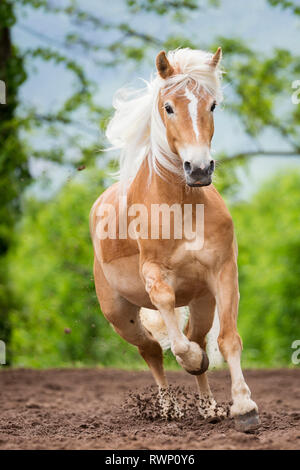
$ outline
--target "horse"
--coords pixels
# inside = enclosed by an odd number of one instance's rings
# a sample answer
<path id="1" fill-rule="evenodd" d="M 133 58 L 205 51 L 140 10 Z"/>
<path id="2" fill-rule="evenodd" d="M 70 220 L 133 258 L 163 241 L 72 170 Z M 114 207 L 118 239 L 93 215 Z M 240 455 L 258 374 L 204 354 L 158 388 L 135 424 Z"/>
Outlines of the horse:
<path id="1" fill-rule="evenodd" d="M 212 326 L 216 310 L 220 324 L 218 346 L 230 370 L 232 402 L 229 415 L 234 418 L 236 430 L 247 432 L 260 426 L 258 408 L 245 381 L 241 366 L 242 341 L 237 330 L 239 295 L 237 259 L 237 246 L 232 219 L 224 201 L 212 183 L 216 163 L 211 155 L 211 143 L 214 132 L 213 110 L 223 99 L 221 82 L 222 74 L 221 65 L 222 51 L 220 46 L 215 53 L 183 48 L 168 52 L 162 51 L 156 56 L 156 72 L 142 90 L 121 89 L 116 95 L 114 101 L 115 112 L 107 128 L 106 135 L 113 148 L 120 150 L 120 163 L 119 180 L 102 193 L 93 205 L 90 215 L 90 228 L 94 251 L 94 276 L 96 292 L 102 312 L 118 334 L 128 342 L 135 346 L 149 367 L 159 390 L 167 395 L 168 385 L 163 366 L 163 351 L 158 339 L 158 330 L 165 328 L 173 355 L 181 366 L 195 377 L 201 402 L 208 416 L 217 409 L 207 378 L 209 362 L 206 352 L 206 337 Z M 184 232 L 180 238 L 177 233 L 187 217 L 177 217 L 176 207 L 183 210 L 187 207 L 191 208 L 188 213 L 195 237 L 194 241 Z M 183 331 L 179 324 L 178 308 L 188 307 L 189 319 Z M 196 206 L 202 208 L 202 219 L 198 222 Z M 159 218 L 153 218 L 152 208 L 160 209 Z M 163 234 L 168 219 L 172 227 Z"/>

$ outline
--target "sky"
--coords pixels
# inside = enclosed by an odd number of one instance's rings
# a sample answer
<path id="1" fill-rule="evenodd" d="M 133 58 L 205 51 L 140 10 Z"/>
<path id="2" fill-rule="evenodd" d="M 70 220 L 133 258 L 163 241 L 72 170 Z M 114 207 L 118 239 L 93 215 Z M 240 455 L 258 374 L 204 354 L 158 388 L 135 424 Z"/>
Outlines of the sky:
<path id="1" fill-rule="evenodd" d="M 234 0 L 223 0 L 219 8 L 204 9 L 189 14 L 189 19 L 183 24 L 173 23 L 169 17 L 159 17 L 153 14 L 139 14 L 134 17 L 128 13 L 123 0 L 108 2 L 104 0 L 85 0 L 84 8 L 110 21 L 123 22 L 130 21 L 131 25 L 143 32 L 148 32 L 162 40 L 170 34 L 184 34 L 203 49 L 218 36 L 231 36 L 240 37 L 260 54 L 266 54 L 276 47 L 287 48 L 299 54 L 300 36 L 300 21 L 287 11 L 270 7 L 265 0 L 253 0 L 249 2 Z M 55 69 L 52 65 L 37 61 L 28 65 L 31 72 L 30 78 L 21 89 L 21 98 L 25 103 L 35 104 L 41 112 L 51 109 L 56 109 L 66 97 L 72 85 L 72 78 L 63 66 Z M 153 56 L 140 67 L 131 64 L 114 69 L 95 69 L 90 58 L 79 51 L 64 51 L 82 63 L 85 69 L 98 84 L 97 99 L 103 106 L 111 106 L 113 95 L 118 88 L 131 83 L 138 84 L 138 77 L 148 79 L 154 70 L 155 55 L 159 50 L 153 49 Z M 54 44 L 60 44 L 69 26 L 67 17 L 46 15 L 42 11 L 28 11 L 28 15 L 21 15 L 13 31 L 14 39 L 21 48 L 32 47 L 39 45 L 47 45 L 48 38 Z M 212 147 L 216 151 L 225 151 L 230 154 L 247 149 L 254 150 L 253 144 L 244 133 L 239 120 L 226 114 L 226 97 L 231 95 L 230 85 L 224 89 L 225 101 L 224 106 L 215 113 L 215 134 Z M 266 179 L 274 172 L 296 167 L 300 168 L 300 158 L 274 157 L 275 158 L 258 157 L 252 159 L 246 172 L 241 169 L 239 176 L 241 183 L 238 197 L 248 199 Z M 46 170 L 56 187 L 60 186 L 68 176 L 68 169 L 63 170 L 54 165 L 44 166 L 33 162 L 31 169 L 35 176 Z M 282 148 L 281 142 L 270 132 L 263 136 L 261 142 L 265 148 Z M 89 37 L 104 42 L 110 39 L 112 32 L 91 31 Z M 84 129 L 84 122 L 82 122 L 82 139 L 88 140 L 92 137 Z M 96 127 L 90 131 L 96 135 L 98 131 Z M 226 70 L 226 56 L 223 63 Z"/>

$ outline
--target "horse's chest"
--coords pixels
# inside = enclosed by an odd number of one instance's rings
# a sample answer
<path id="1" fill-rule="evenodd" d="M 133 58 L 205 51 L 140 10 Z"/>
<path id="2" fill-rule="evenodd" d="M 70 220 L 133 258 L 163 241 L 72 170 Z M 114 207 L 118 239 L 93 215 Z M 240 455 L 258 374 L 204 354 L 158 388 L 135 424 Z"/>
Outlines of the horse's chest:
<path id="1" fill-rule="evenodd" d="M 194 250 L 188 250 L 186 246 L 180 246 L 169 259 L 168 272 L 167 276 L 172 284 L 178 301 L 182 303 L 198 295 L 207 289 L 207 281 L 209 272 L 217 262 L 218 256 L 217 252 L 212 249 L 208 250 L 204 249 L 198 251 Z"/>
<path id="2" fill-rule="evenodd" d="M 187 271 L 193 276 L 198 278 L 203 275 L 209 269 L 216 265 L 221 254 L 217 247 L 213 246 L 209 247 L 210 248 L 204 247 L 200 249 L 196 249 L 195 245 L 187 243 L 183 243 L 173 253 L 170 258 L 170 264 L 173 271 L 177 273 L 177 276 L 186 275 Z"/>

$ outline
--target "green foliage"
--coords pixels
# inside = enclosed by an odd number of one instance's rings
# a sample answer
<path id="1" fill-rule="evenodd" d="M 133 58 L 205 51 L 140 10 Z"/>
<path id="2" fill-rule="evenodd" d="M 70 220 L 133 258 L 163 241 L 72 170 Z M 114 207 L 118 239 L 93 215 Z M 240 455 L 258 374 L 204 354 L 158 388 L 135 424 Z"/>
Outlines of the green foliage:
<path id="1" fill-rule="evenodd" d="M 12 239 L 14 235 L 13 230 L 16 219 L 20 213 L 20 195 L 29 179 L 26 150 L 20 140 L 18 121 L 14 116 L 18 105 L 18 89 L 26 79 L 26 74 L 24 70 L 23 61 L 16 47 L 11 44 L 10 28 L 16 22 L 12 4 L 4 0 L 0 6 L 0 78 L 6 85 L 6 105 L 0 105 L 0 136 L 1 140 L 0 159 L 0 281 L 0 338 L 5 338 L 8 343 L 10 332 L 10 324 L 8 314 L 12 301 L 12 295 L 9 285 L 6 256 Z"/>
<path id="2" fill-rule="evenodd" d="M 299 15 L 300 15 L 300 7 L 298 3 L 298 6 L 296 1 L 284 0 L 268 0 L 269 4 L 273 6 L 277 6 L 282 8 L 283 9 L 287 9 L 291 10 L 294 14 Z"/>
<path id="3" fill-rule="evenodd" d="M 237 175 L 237 171 L 240 166 L 243 166 L 245 170 L 245 163 L 242 159 L 240 160 L 235 158 L 231 160 L 227 159 L 225 153 L 219 153 L 219 158 L 216 162 L 216 170 L 214 175 L 213 182 L 215 186 L 222 196 L 232 200 L 236 194 L 238 189 L 240 185 Z"/>
<path id="4" fill-rule="evenodd" d="M 282 49 L 275 49 L 270 57 L 264 57 L 247 47 L 245 43 L 238 39 L 220 37 L 217 43 L 222 44 L 224 55 L 227 65 L 224 79 L 233 86 L 235 96 L 231 102 L 226 101 L 226 110 L 236 115 L 241 121 L 247 134 L 255 139 L 264 132 L 267 128 L 271 128 L 282 137 L 298 152 L 300 148 L 299 131 L 300 121 L 291 102 L 291 82 L 297 79 L 300 68 L 300 57 L 292 55 L 290 51 Z"/>
<path id="5" fill-rule="evenodd" d="M 129 7 L 132 12 L 136 13 L 140 11 L 154 12 L 160 15 L 170 14 L 174 11 L 176 12 L 180 11 L 181 13 L 196 10 L 204 7 L 208 5 L 215 6 L 219 5 L 219 0 L 202 0 L 200 3 L 199 0 L 126 0 Z"/>
<path id="6" fill-rule="evenodd" d="M 300 172 L 285 174 L 278 174 L 265 184 L 249 204 L 245 203 L 232 208 L 232 213 L 235 224 L 239 248 L 239 273 L 241 301 L 240 299 L 239 327 L 244 343 L 244 351 L 243 356 L 245 364 L 271 366 L 291 365 L 292 343 L 295 339 L 299 339 L 300 331 L 300 294 L 299 290 L 300 262 L 299 214 L 300 200 Z"/>

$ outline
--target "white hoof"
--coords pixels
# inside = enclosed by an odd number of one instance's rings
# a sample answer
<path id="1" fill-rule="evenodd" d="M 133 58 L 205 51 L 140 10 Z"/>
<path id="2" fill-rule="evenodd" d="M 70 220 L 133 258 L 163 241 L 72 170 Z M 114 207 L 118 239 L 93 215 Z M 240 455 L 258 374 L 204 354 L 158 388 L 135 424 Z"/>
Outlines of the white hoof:
<path id="1" fill-rule="evenodd" d="M 240 416 L 240 415 L 244 415 L 252 411 L 256 411 L 257 414 L 258 412 L 258 408 L 256 404 L 252 399 L 248 398 L 246 399 L 234 400 L 234 402 L 230 409 L 230 413 L 231 417 Z"/>

